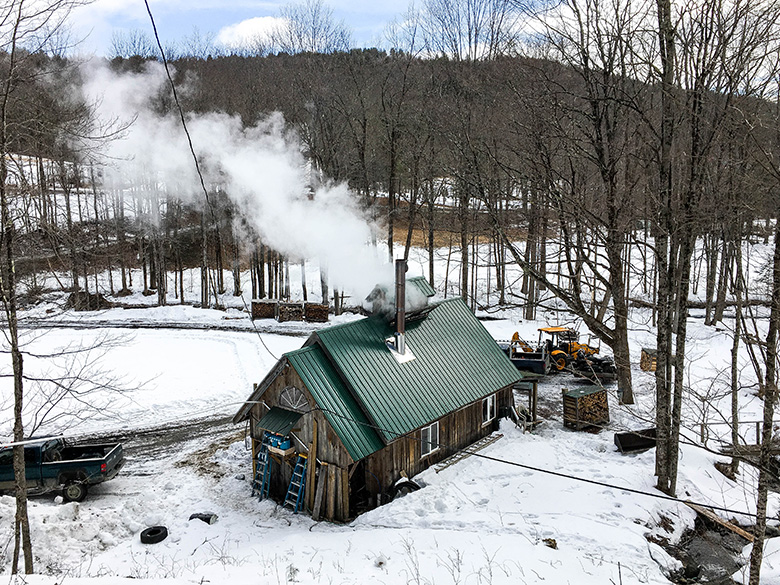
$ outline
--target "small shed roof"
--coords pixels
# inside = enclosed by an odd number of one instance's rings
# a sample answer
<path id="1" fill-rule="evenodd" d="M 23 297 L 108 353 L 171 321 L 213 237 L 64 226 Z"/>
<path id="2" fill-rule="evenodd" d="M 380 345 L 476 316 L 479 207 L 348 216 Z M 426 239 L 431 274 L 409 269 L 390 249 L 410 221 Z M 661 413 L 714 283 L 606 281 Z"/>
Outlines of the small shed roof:
<path id="1" fill-rule="evenodd" d="M 418 289 L 421 293 L 427 297 L 431 297 L 435 296 L 436 292 L 425 277 L 420 276 L 407 279 L 407 286 L 411 285 Z"/>
<path id="2" fill-rule="evenodd" d="M 302 413 L 288 410 L 278 407 L 272 407 L 258 422 L 256 426 L 263 430 L 282 435 L 287 435 L 302 415 Z"/>

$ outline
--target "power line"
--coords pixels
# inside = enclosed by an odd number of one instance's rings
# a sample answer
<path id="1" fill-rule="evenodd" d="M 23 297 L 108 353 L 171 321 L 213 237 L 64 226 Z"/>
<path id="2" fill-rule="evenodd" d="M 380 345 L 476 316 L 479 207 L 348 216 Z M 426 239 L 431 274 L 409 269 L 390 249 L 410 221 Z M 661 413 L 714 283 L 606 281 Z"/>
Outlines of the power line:
<path id="1" fill-rule="evenodd" d="M 215 226 L 217 225 L 216 214 L 205 184 L 205 182 L 194 147 L 190 133 L 188 129 L 183 109 L 180 103 L 173 78 L 171 74 L 166 56 L 159 37 L 155 21 L 149 5 L 148 0 L 144 0 L 145 4 L 151 23 L 156 42 L 159 49 L 165 71 L 172 90 L 173 98 L 177 108 L 182 126 L 188 142 L 190 152 L 194 161 L 195 167 L 209 212 Z M 251 319 L 253 327 L 266 351 L 270 354 L 272 358 L 278 361 L 279 358 L 272 352 L 265 342 L 253 319 Z M 242 295 L 242 299 L 245 309 L 251 314 Z"/>
<path id="2" fill-rule="evenodd" d="M 632 488 L 610 484 L 603 482 L 527 465 L 474 452 L 470 452 L 471 456 L 536 472 L 591 484 L 663 500 L 686 504 L 690 502 L 710 509 L 728 513 L 756 517 L 756 514 L 703 503 L 693 502 L 664 494 L 646 492 Z M 147 0 L 144 0 L 164 66 L 172 91 L 173 96 L 195 165 L 202 189 L 213 220 L 216 221 L 214 212 L 187 125 L 183 110 L 180 104 L 174 83 L 162 45 L 159 38 L 155 22 Z M 319 410 L 364 426 L 400 437 L 407 435 L 414 440 L 421 441 L 415 437 L 411 437 L 410 433 L 400 433 L 359 421 L 320 407 L 312 410 Z M 253 321 L 253 326 L 266 350 L 274 359 L 278 359 L 268 348 Z M 451 444 L 443 446 L 454 448 Z"/>
<path id="3" fill-rule="evenodd" d="M 731 514 L 747 516 L 757 518 L 757 514 L 714 505 L 687 500 L 661 493 L 654 493 L 624 486 L 620 486 L 596 480 L 575 476 L 565 473 L 537 467 L 486 455 L 473 451 L 467 447 L 462 450 L 467 452 L 472 456 L 494 462 L 524 469 L 552 476 L 581 482 L 653 498 L 685 504 L 689 503 L 714 510 Z M 330 410 L 319 407 L 311 410 L 318 410 L 363 426 L 392 435 L 397 439 L 405 436 L 418 442 L 422 442 L 421 438 L 412 436 L 413 431 L 405 433 L 387 429 L 370 423 L 363 422 Z M 436 443 L 440 446 L 451 448 L 457 448 L 452 445 L 441 443 Z M 765 519 L 773 519 L 769 517 Z"/>

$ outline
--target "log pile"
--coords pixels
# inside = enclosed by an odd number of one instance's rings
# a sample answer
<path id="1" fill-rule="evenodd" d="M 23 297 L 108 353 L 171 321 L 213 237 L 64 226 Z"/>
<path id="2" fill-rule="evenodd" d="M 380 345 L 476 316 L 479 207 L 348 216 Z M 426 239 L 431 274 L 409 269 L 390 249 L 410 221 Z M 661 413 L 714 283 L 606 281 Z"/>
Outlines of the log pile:
<path id="1" fill-rule="evenodd" d="M 657 350 L 653 348 L 642 348 L 641 352 L 640 361 L 640 369 L 643 371 L 648 372 L 646 371 L 655 372 L 656 371 L 657 363 Z"/>
<path id="2" fill-rule="evenodd" d="M 599 388 L 587 388 L 572 390 L 563 389 L 563 405 L 564 425 L 578 430 L 594 426 L 598 426 L 609 422 L 609 410 L 606 390 Z"/>
<path id="3" fill-rule="evenodd" d="M 312 322 L 323 323 L 328 322 L 329 316 L 329 305 L 325 304 L 306 302 L 304 305 L 304 317 L 307 322 Z"/>
<path id="4" fill-rule="evenodd" d="M 657 349 L 653 348 L 642 348 L 640 358 L 640 367 L 642 371 L 656 372 L 657 367 Z M 676 360 L 676 355 L 670 355 L 671 364 L 674 364 Z"/>
<path id="5" fill-rule="evenodd" d="M 74 309 L 76 311 L 92 311 L 108 309 L 113 307 L 113 304 L 109 301 L 100 293 L 90 293 L 86 291 L 77 291 L 70 294 L 66 301 L 66 308 Z"/>
<path id="6" fill-rule="evenodd" d="M 272 319 L 276 318 L 279 301 L 266 299 L 252 299 L 251 304 L 252 320 L 259 319 L 265 319 L 267 318 Z"/>
<path id="7" fill-rule="evenodd" d="M 278 322 L 299 321 L 303 321 L 304 317 L 304 308 L 302 303 L 279 303 L 278 310 Z"/>

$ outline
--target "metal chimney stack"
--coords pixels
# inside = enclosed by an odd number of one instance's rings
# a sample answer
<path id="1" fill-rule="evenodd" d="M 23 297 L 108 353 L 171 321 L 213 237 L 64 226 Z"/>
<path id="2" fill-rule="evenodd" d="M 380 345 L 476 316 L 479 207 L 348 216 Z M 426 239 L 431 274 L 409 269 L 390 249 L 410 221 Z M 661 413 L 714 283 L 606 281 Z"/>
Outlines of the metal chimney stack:
<path id="1" fill-rule="evenodd" d="M 406 279 L 405 274 L 407 270 L 405 259 L 397 259 L 395 262 L 395 286 L 396 320 L 395 344 L 397 352 L 402 355 L 405 354 L 405 286 Z"/>

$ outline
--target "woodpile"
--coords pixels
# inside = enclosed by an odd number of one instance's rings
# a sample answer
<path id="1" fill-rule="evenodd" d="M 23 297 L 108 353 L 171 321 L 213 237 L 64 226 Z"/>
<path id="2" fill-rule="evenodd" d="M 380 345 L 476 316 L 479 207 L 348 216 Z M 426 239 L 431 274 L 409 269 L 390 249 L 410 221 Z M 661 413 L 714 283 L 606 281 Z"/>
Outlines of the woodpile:
<path id="1" fill-rule="evenodd" d="M 313 520 L 317 521 L 322 518 L 332 520 L 346 520 L 349 516 L 349 475 L 347 469 L 323 462 L 317 472 L 316 487 L 314 493 L 314 504 L 311 511 Z"/>
<path id="2" fill-rule="evenodd" d="M 606 390 L 598 387 L 572 390 L 563 389 L 563 403 L 564 425 L 578 430 L 589 427 L 602 425 L 609 422 L 609 410 Z"/>
<path id="3" fill-rule="evenodd" d="M 278 322 L 303 321 L 304 317 L 304 308 L 302 303 L 279 303 L 278 308 Z"/>
<path id="4" fill-rule="evenodd" d="M 646 371 L 655 372 L 656 371 L 657 363 L 657 350 L 653 348 L 642 348 L 641 352 L 640 361 L 640 369 L 643 371 L 648 372 Z"/>
<path id="5" fill-rule="evenodd" d="M 642 348 L 640 358 L 640 369 L 643 371 L 655 372 L 657 368 L 657 349 L 653 348 Z M 672 365 L 676 360 L 676 355 L 670 356 Z"/>
<path id="6" fill-rule="evenodd" d="M 307 322 L 311 322 L 324 323 L 329 321 L 329 305 L 325 304 L 306 302 L 304 305 L 304 317 Z"/>
<path id="7" fill-rule="evenodd" d="M 294 321 L 323 322 L 328 322 L 329 318 L 329 305 L 317 303 L 285 302 L 269 299 L 253 299 L 251 302 L 251 316 L 253 320 L 258 319 L 276 319 L 280 322 Z"/>
<path id="8" fill-rule="evenodd" d="M 251 302 L 251 314 L 252 320 L 259 319 L 275 319 L 277 314 L 278 305 L 278 301 L 266 299 L 253 299 Z"/>
<path id="9" fill-rule="evenodd" d="M 94 311 L 108 309 L 114 305 L 99 293 L 91 293 L 84 291 L 77 291 L 70 294 L 66 301 L 66 308 L 73 309 L 76 311 Z"/>

